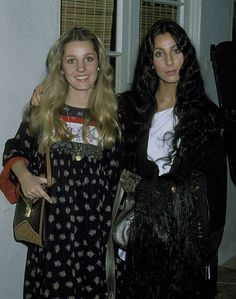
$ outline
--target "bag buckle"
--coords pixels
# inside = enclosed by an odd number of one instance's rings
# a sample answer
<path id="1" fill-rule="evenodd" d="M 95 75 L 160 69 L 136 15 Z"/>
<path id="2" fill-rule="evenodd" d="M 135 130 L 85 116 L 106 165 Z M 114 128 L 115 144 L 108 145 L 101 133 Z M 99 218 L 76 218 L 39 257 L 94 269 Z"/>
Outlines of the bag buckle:
<path id="1" fill-rule="evenodd" d="M 24 213 L 25 217 L 29 218 L 31 214 L 31 213 L 33 210 L 32 203 L 28 203 L 26 206 L 25 215 Z"/>

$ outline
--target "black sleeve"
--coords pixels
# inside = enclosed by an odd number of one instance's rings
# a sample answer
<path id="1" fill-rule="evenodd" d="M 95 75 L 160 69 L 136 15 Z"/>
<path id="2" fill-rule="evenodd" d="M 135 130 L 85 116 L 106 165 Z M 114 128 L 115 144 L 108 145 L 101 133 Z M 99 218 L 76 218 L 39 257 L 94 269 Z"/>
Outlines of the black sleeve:
<path id="1" fill-rule="evenodd" d="M 119 119 L 121 126 L 124 151 L 124 157 L 123 162 L 124 168 L 134 171 L 134 165 L 135 155 L 137 147 L 137 139 L 139 132 L 140 128 L 140 124 L 139 115 L 136 110 L 134 103 L 134 96 L 132 92 L 129 91 L 124 93 L 117 95 L 118 101 L 118 113 Z"/>
<path id="2" fill-rule="evenodd" d="M 235 186 L 236 186 L 236 137 L 235 139 L 236 133 L 236 118 L 234 115 L 234 120 L 232 116 L 232 118 L 226 118 L 225 123 L 225 140 L 227 155 L 228 156 L 229 170 L 231 179 Z"/>
<path id="3" fill-rule="evenodd" d="M 209 205 L 210 217 L 210 229 L 211 233 L 215 232 L 223 227 L 225 223 L 226 211 L 227 187 L 227 165 L 225 147 L 224 140 L 222 136 L 218 134 L 212 142 L 212 149 L 209 153 L 207 158 L 205 171 L 207 182 L 207 193 Z"/>
<path id="4" fill-rule="evenodd" d="M 22 157 L 28 160 L 30 160 L 34 151 L 35 144 L 35 140 L 36 139 L 31 136 L 30 135 L 28 127 L 26 122 L 23 121 L 20 126 L 14 138 L 8 139 L 5 144 L 5 147 L 3 155 L 3 166 L 5 166 L 9 159 L 13 158 L 14 157 Z"/>

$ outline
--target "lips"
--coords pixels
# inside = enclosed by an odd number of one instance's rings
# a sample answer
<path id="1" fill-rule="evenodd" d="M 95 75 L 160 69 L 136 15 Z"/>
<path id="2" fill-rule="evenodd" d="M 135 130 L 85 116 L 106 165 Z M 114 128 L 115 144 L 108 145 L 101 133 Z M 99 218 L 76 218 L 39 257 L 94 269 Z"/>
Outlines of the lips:
<path id="1" fill-rule="evenodd" d="M 177 70 L 172 70 L 164 72 L 167 74 L 165 75 L 172 76 L 173 76 L 177 74 Z"/>
<path id="2" fill-rule="evenodd" d="M 89 78 L 89 76 L 85 75 L 81 76 L 76 76 L 75 79 L 78 80 L 85 80 Z"/>

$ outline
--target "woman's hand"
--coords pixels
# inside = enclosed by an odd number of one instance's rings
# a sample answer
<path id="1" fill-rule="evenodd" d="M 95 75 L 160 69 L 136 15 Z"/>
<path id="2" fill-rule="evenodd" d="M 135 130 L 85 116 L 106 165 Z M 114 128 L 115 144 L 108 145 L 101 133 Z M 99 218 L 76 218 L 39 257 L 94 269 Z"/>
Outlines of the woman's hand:
<path id="1" fill-rule="evenodd" d="M 19 180 L 20 182 L 22 191 L 25 196 L 30 199 L 34 201 L 35 201 L 40 198 L 44 198 L 46 200 L 50 203 L 52 203 L 52 199 L 49 196 L 44 190 L 47 184 L 47 179 L 43 177 L 40 177 L 32 175 L 30 172 L 26 172 Z"/>
<path id="2" fill-rule="evenodd" d="M 35 88 L 31 98 L 31 104 L 34 106 L 39 106 L 41 101 L 42 101 L 42 96 L 43 86 L 41 85 L 37 85 L 39 86 L 35 86 L 37 87 Z"/>
<path id="3" fill-rule="evenodd" d="M 22 191 L 25 196 L 30 199 L 34 201 L 35 201 L 40 198 L 44 198 L 46 200 L 50 203 L 52 203 L 52 199 L 49 196 L 45 191 L 44 189 L 45 189 L 47 183 L 47 179 L 43 177 L 34 176 L 27 168 L 26 164 L 24 160 L 17 160 L 12 166 L 12 170 L 15 174 L 20 182 Z"/>

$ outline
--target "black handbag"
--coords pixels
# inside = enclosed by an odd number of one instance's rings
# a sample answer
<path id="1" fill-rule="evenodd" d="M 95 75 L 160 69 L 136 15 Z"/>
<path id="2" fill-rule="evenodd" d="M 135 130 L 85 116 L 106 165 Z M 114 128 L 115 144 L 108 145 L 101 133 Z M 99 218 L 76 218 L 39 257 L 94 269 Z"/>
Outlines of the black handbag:
<path id="1" fill-rule="evenodd" d="M 20 242 L 27 243 L 31 243 L 43 247 L 45 243 L 45 210 L 46 200 L 43 198 L 39 198 L 38 200 L 34 201 L 25 197 L 21 192 L 16 205 L 13 223 L 13 228 L 15 240 Z M 51 174 L 51 170 L 49 149 L 47 146 L 46 151 L 47 183 L 47 187 L 50 188 L 52 183 Z"/>
<path id="2" fill-rule="evenodd" d="M 134 216 L 134 206 L 135 202 L 134 198 L 135 190 L 141 178 L 140 176 L 128 170 L 124 169 L 121 174 L 120 179 L 118 183 L 115 200 L 114 201 L 112 213 L 111 228 L 107 246 L 106 257 L 106 274 L 107 286 L 109 294 L 108 299 L 114 299 L 116 292 L 115 269 L 114 242 L 120 249 L 126 250 L 129 238 L 130 227 Z"/>
<path id="3" fill-rule="evenodd" d="M 119 248 L 126 250 L 128 242 L 129 236 L 130 226 L 132 221 L 134 217 L 134 205 L 135 201 L 134 198 L 135 190 L 141 178 L 140 176 L 134 173 L 124 169 L 121 174 L 121 175 L 113 207 L 112 221 L 112 225 L 111 232 L 113 240 Z"/>

